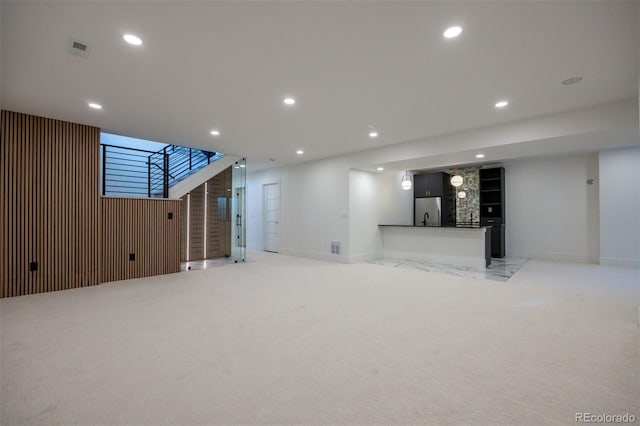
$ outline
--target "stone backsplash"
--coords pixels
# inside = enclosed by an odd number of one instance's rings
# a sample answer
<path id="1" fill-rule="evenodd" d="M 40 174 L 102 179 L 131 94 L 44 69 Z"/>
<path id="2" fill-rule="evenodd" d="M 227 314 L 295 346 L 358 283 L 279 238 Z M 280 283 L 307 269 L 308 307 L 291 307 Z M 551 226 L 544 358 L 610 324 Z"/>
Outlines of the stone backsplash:
<path id="1" fill-rule="evenodd" d="M 479 184 L 479 168 L 470 168 L 458 168 L 454 169 L 450 172 L 451 176 L 458 175 L 462 176 L 463 180 L 463 184 L 456 189 L 456 223 L 471 222 L 479 222 L 480 216 L 480 208 L 479 204 L 480 199 Z M 461 198 L 457 195 L 461 190 L 466 193 L 466 198 Z"/>

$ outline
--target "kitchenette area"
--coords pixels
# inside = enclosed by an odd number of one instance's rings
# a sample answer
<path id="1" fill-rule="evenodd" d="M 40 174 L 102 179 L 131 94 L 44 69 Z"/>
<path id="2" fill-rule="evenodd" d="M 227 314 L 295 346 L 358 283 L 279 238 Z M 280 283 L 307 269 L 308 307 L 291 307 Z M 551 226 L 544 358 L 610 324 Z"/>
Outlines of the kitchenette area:
<path id="1" fill-rule="evenodd" d="M 403 190 L 413 190 L 413 224 L 379 224 L 385 258 L 410 260 L 419 262 L 426 261 L 476 270 L 482 270 L 491 264 L 492 258 L 503 258 L 505 254 L 505 179 L 504 168 L 498 167 L 487 168 L 467 167 L 444 172 L 417 173 L 412 176 L 406 173 L 402 183 Z"/>

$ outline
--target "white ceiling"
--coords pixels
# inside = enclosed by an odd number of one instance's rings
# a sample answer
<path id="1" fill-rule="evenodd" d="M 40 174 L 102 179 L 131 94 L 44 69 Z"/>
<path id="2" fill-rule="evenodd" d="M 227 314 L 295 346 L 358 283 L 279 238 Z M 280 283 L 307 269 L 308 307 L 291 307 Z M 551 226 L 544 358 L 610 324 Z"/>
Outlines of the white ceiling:
<path id="1" fill-rule="evenodd" d="M 1 108 L 99 126 L 108 132 L 247 156 L 251 163 L 281 165 L 424 138 L 441 134 L 574 109 L 638 96 L 638 3 L 617 1 L 541 2 L 184 2 L 59 2 L 3 1 L 1 13 Z M 68 51 L 71 36 L 92 45 L 88 57 L 75 56 Z M 454 23 L 465 28 L 459 39 L 444 40 L 442 31 Z M 124 32 L 136 33 L 145 41 L 142 47 L 132 47 L 121 40 Z M 585 79 L 575 86 L 563 86 L 559 82 L 575 75 Z M 492 105 L 500 98 L 510 99 L 510 107 L 497 111 Z M 292 94 L 298 102 L 293 108 L 282 105 L 282 98 Z M 366 136 L 371 124 L 381 133 L 375 141 Z M 89 100 L 103 104 L 102 112 L 86 108 Z M 218 139 L 208 135 L 212 127 L 222 131 Z M 295 149 L 305 149 L 305 156 L 296 156 Z"/>

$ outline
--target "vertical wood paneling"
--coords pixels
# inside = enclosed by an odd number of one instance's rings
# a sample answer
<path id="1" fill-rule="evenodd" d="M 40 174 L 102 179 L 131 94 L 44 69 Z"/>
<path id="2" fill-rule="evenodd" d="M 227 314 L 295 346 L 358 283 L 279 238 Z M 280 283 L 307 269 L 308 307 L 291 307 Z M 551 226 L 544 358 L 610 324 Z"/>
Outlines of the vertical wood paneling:
<path id="1" fill-rule="evenodd" d="M 232 174 L 232 170 L 230 166 L 222 172 L 210 179 L 207 183 L 208 192 L 207 201 L 207 228 L 206 232 L 207 244 L 207 249 L 206 258 L 214 258 L 226 256 L 230 256 L 231 252 L 231 219 L 230 214 Z"/>
<path id="2" fill-rule="evenodd" d="M 180 242 L 181 200 L 169 200 L 104 197 L 100 200 L 102 208 L 102 223 L 101 227 L 102 243 L 102 255 L 101 282 L 128 279 L 176 272 L 180 272 Z M 135 254 L 135 260 L 130 262 L 129 257 L 131 253 Z M 168 219 L 169 212 L 173 214 L 173 219 Z"/>
<path id="3" fill-rule="evenodd" d="M 99 245 L 96 241 L 99 212 L 97 187 L 99 172 L 99 128 L 6 111 L 1 112 L 2 157 L 0 163 L 2 180 L 0 198 L 1 253 L 0 274 L 0 297 L 8 297 L 98 284 Z M 29 271 L 29 262 L 38 262 L 38 271 Z"/>
<path id="4" fill-rule="evenodd" d="M 205 216 L 204 212 L 205 204 L 205 192 L 204 183 L 190 192 L 190 204 L 189 209 L 190 213 L 189 222 L 189 260 L 201 260 L 205 258 L 204 247 L 204 224 Z"/>
<path id="5" fill-rule="evenodd" d="M 0 165 L 0 298 L 94 285 L 106 281 L 175 272 L 180 270 L 180 200 L 172 200 L 104 198 L 99 197 L 99 154 L 100 132 L 98 128 L 7 111 L 1 111 Z M 29 272 L 29 262 L 38 262 L 38 271 Z M 136 262 L 128 262 L 129 252 L 136 252 Z M 169 212 L 173 212 L 173 220 L 166 219 Z"/>

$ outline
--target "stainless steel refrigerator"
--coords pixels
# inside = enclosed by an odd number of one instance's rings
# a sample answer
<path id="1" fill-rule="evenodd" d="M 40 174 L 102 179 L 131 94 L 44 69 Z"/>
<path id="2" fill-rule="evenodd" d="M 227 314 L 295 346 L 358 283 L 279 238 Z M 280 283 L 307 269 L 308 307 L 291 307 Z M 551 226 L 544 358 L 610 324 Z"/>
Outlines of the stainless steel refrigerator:
<path id="1" fill-rule="evenodd" d="M 414 226 L 441 226 L 442 207 L 441 197 L 426 197 L 422 198 L 415 198 L 415 207 Z"/>

